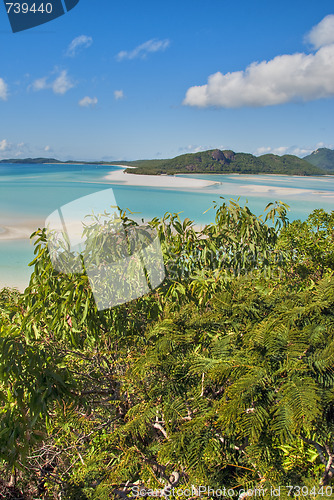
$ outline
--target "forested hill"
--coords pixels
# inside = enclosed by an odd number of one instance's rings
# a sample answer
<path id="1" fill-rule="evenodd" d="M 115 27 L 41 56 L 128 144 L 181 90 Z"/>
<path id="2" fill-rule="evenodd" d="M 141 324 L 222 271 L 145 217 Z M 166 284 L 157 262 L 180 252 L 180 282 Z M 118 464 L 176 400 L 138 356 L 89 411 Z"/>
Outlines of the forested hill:
<path id="1" fill-rule="evenodd" d="M 171 159 L 161 159 L 126 161 L 96 161 L 92 162 L 84 161 L 61 161 L 54 158 L 38 158 L 10 159 L 0 160 L 0 163 L 35 164 L 47 164 L 60 163 L 65 165 L 78 163 L 82 164 L 107 165 L 126 165 L 137 168 L 125 171 L 137 174 L 148 174 L 153 175 L 187 173 L 227 173 L 254 174 L 312 175 L 334 174 L 334 151 L 326 148 L 321 148 L 302 159 L 293 155 L 286 155 L 280 156 L 272 154 L 263 155 L 258 157 L 247 153 L 236 153 L 231 150 L 223 150 L 215 149 L 202 152 L 185 154 Z"/>
<path id="2" fill-rule="evenodd" d="M 329 173 L 296 156 L 290 155 L 279 156 L 271 154 L 268 154 L 258 157 L 251 154 L 241 153 L 236 153 L 230 150 L 223 150 L 216 149 L 207 151 L 182 155 L 172 159 L 160 160 L 143 160 L 135 162 L 129 162 L 130 166 L 135 166 L 136 170 L 130 169 L 126 171 L 138 174 L 149 174 L 153 175 L 166 174 L 191 173 L 219 173 L 266 174 L 305 175 L 322 175 Z"/>
<path id="3" fill-rule="evenodd" d="M 320 148 L 314 151 L 309 155 L 303 158 L 311 164 L 321 169 L 329 171 L 329 173 L 334 173 L 334 150 L 326 148 Z"/>

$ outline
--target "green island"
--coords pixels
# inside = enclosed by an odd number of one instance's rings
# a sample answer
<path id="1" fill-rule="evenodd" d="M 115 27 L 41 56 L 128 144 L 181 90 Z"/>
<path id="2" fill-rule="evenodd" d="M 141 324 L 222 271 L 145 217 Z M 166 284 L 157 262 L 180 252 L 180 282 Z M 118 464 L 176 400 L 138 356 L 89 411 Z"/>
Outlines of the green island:
<path id="1" fill-rule="evenodd" d="M 105 162 L 63 161 L 52 158 L 33 158 L 0 160 L 0 163 L 47 164 L 57 163 L 62 164 L 78 164 L 76 163 L 102 165 L 125 165 L 131 168 L 124 170 L 129 173 L 154 175 L 197 174 L 201 173 L 224 174 L 265 174 L 288 175 L 316 176 L 323 175 L 334 175 L 334 151 L 327 148 L 321 148 L 302 159 L 294 155 L 286 155 L 280 156 L 272 154 L 257 156 L 246 153 L 236 153 L 230 150 L 222 151 L 218 149 L 195 153 L 184 154 L 171 159 L 158 159 Z"/>
<path id="2" fill-rule="evenodd" d="M 200 230 L 189 220 L 170 213 L 149 223 L 159 236 L 167 276 L 159 287 L 142 297 L 103 311 L 97 311 L 87 274 L 61 274 L 54 271 L 49 255 L 45 228 L 34 232 L 35 255 L 29 287 L 22 293 L 7 288 L 0 291 L 0 497 L 8 499 L 113 499 L 166 497 L 181 499 L 189 487 L 195 499 L 200 485 L 209 485 L 213 490 L 256 491 L 259 498 L 272 499 L 280 486 L 280 498 L 333 499 L 331 482 L 334 472 L 334 214 L 321 209 L 313 211 L 306 221 L 287 221 L 287 206 L 279 202 L 269 204 L 260 218 L 234 200 L 215 204 L 216 221 Z M 105 226 L 94 234 L 98 250 L 97 267 L 103 261 L 109 234 Z M 122 221 L 129 230 L 138 224 L 122 211 Z M 202 491 L 201 498 L 217 498 L 223 494 Z"/>
<path id="3" fill-rule="evenodd" d="M 152 175 L 171 174 L 196 174 L 200 173 L 233 174 L 271 174 L 294 175 L 323 175 L 330 172 L 293 155 L 285 155 L 281 156 L 268 154 L 257 157 L 251 154 L 241 153 L 236 153 L 230 150 L 223 150 L 216 149 L 197 153 L 185 154 L 172 159 L 164 160 L 142 160 L 134 162 L 130 162 L 128 166 L 137 167 L 134 169 L 127 169 L 126 172 L 138 174 L 148 174 Z"/>

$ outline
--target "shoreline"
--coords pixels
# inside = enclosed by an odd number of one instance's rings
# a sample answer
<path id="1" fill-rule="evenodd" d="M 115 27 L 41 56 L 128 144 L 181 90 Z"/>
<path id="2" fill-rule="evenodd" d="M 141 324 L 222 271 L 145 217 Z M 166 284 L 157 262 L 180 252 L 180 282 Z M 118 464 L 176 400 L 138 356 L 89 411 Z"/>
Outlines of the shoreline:
<path id="1" fill-rule="evenodd" d="M 33 233 L 39 228 L 44 227 L 45 221 L 41 219 L 36 219 L 34 220 L 16 223 L 9 225 L 0 223 L 0 241 L 15 240 L 29 240 L 32 233 Z"/>
<path id="2" fill-rule="evenodd" d="M 123 170 L 118 171 L 110 171 L 103 179 L 112 183 L 118 183 L 124 185 L 149 187 L 166 188 L 200 189 L 202 188 L 221 184 L 220 182 L 191 178 L 187 179 L 179 176 L 163 175 L 131 174 L 127 173 Z"/>

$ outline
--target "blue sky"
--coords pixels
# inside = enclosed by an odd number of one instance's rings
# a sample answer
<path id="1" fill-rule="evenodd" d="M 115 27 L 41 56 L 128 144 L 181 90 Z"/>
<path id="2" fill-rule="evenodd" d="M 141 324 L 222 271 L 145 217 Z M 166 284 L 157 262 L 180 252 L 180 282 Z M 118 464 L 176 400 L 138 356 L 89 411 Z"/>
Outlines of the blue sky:
<path id="1" fill-rule="evenodd" d="M 0 158 L 48 156 L 61 159 L 104 160 L 123 160 L 172 157 L 188 152 L 217 148 L 261 154 L 267 152 L 296 154 L 304 156 L 318 147 L 334 147 L 333 127 L 334 105 L 334 10 L 332 1 L 309 2 L 294 0 L 276 2 L 240 0 L 183 0 L 163 2 L 143 1 L 80 0 L 79 4 L 69 13 L 45 25 L 13 35 L 2 1 L 0 7 L 0 34 L 1 54 L 0 77 Z"/>

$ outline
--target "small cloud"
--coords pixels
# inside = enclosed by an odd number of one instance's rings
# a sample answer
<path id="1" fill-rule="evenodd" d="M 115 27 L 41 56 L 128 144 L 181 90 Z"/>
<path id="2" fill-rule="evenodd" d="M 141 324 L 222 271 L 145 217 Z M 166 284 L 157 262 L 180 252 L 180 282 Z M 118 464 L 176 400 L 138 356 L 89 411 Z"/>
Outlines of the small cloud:
<path id="1" fill-rule="evenodd" d="M 37 79 L 32 83 L 31 87 L 32 87 L 34 91 L 39 91 L 48 88 L 47 81 L 47 77 L 42 77 L 44 78 Z"/>
<path id="2" fill-rule="evenodd" d="M 326 45 L 334 44 L 334 15 L 332 14 L 326 16 L 322 21 L 312 28 L 310 32 L 306 35 L 305 40 L 313 45 L 314 48 L 317 49 Z"/>
<path id="3" fill-rule="evenodd" d="M 0 142 L 0 158 L 11 158 L 18 157 L 23 155 L 27 156 L 29 154 L 30 150 L 29 146 L 23 142 L 15 144 L 11 143 L 6 139 L 2 139 Z"/>
<path id="4" fill-rule="evenodd" d="M 64 94 L 69 90 L 74 87 L 74 84 L 68 76 L 67 71 L 65 70 L 64 69 L 54 81 L 51 86 L 54 93 L 63 95 Z"/>
<path id="5" fill-rule="evenodd" d="M 151 39 L 138 46 L 131 51 L 120 51 L 116 57 L 118 61 L 122 60 L 127 59 L 131 60 L 136 58 L 145 59 L 147 56 L 147 54 L 165 50 L 169 47 L 170 43 L 169 39 L 161 40 L 155 39 Z"/>
<path id="6" fill-rule="evenodd" d="M 267 147 L 263 146 L 258 148 L 257 149 L 254 153 L 254 155 L 258 156 L 266 154 L 282 155 L 287 154 L 289 148 L 285 146 L 273 147 Z"/>
<path id="7" fill-rule="evenodd" d="M 319 142 L 313 146 L 300 147 L 295 145 L 287 147 L 288 146 L 277 146 L 279 147 L 264 146 L 257 148 L 253 155 L 260 156 L 266 154 L 273 154 L 281 156 L 286 154 L 293 155 L 297 156 L 301 158 L 310 154 L 317 149 L 323 147 L 327 147 L 332 150 L 332 145 L 324 144 L 323 142 Z"/>
<path id="8" fill-rule="evenodd" d="M 0 80 L 0 99 L 6 101 L 8 97 L 8 87 L 4 80 L 1 77 Z"/>
<path id="9" fill-rule="evenodd" d="M 93 41 L 92 37 L 84 35 L 81 35 L 72 40 L 66 52 L 67 57 L 75 57 L 80 50 L 86 48 L 90 47 L 92 45 Z"/>
<path id="10" fill-rule="evenodd" d="M 0 151 L 4 151 L 8 149 L 9 149 L 9 144 L 7 140 L 5 139 L 4 139 L 0 141 Z"/>
<path id="11" fill-rule="evenodd" d="M 116 100 L 120 100 L 124 98 L 124 94 L 123 90 L 115 90 L 114 93 L 114 97 Z"/>
<path id="12" fill-rule="evenodd" d="M 68 75 L 67 70 L 62 70 L 54 80 L 49 80 L 49 77 L 43 77 L 34 81 L 30 86 L 34 91 L 39 91 L 47 89 L 51 89 L 56 94 L 63 95 L 76 85 L 74 83 Z"/>
<path id="13" fill-rule="evenodd" d="M 245 70 L 225 73 L 218 72 L 209 76 L 207 84 L 203 85 L 190 87 L 187 91 L 183 104 L 203 108 L 212 106 L 226 108 L 259 107 L 277 105 L 294 101 L 309 101 L 334 96 L 334 16 L 327 16 L 323 21 L 313 28 L 308 36 L 318 51 L 313 54 L 300 53 L 279 55 L 268 61 L 252 62 Z"/>
<path id="14" fill-rule="evenodd" d="M 191 144 L 186 146 L 180 147 L 178 149 L 178 154 L 197 153 L 199 152 L 208 150 L 210 148 L 196 145 L 191 145 Z"/>
<path id="15" fill-rule="evenodd" d="M 88 96 L 86 96 L 78 102 L 79 106 L 84 107 L 93 107 L 98 103 L 98 99 L 95 97 L 92 98 Z"/>

